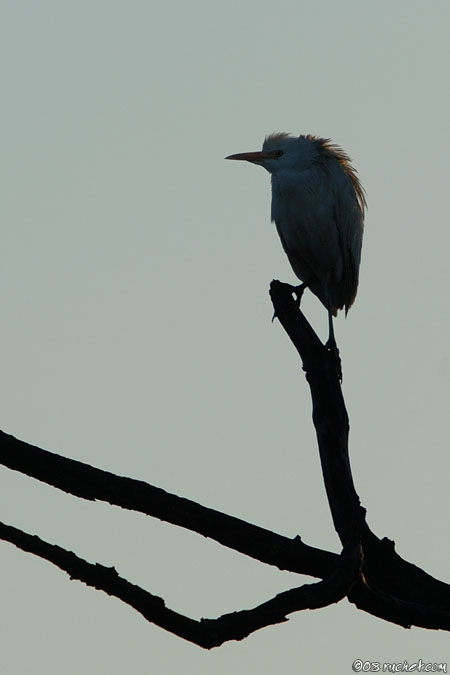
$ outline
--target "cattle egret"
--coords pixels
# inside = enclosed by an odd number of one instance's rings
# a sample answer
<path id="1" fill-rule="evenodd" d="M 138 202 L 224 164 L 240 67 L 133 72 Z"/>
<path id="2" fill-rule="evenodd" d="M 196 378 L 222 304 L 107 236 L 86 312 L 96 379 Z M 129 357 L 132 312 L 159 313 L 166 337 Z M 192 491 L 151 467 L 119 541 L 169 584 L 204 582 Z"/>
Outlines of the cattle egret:
<path id="1" fill-rule="evenodd" d="M 284 250 L 296 275 L 304 283 L 295 290 L 299 300 L 305 287 L 309 287 L 328 310 L 329 322 L 329 346 L 337 348 L 334 338 L 332 317 L 337 315 L 337 311 L 345 308 L 346 314 L 354 302 L 357 290 L 363 232 L 364 211 L 366 203 L 363 189 L 347 154 L 330 140 L 310 135 L 302 135 L 295 137 L 285 133 L 274 133 L 266 138 L 261 151 L 230 155 L 225 159 L 243 160 L 262 166 L 271 174 L 272 190 L 271 220 L 275 222 Z"/>

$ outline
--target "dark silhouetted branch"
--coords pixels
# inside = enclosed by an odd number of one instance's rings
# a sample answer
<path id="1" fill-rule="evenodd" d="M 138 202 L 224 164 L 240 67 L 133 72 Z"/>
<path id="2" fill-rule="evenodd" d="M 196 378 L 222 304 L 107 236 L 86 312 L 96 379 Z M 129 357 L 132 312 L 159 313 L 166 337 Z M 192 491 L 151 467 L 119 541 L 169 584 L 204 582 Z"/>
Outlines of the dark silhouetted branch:
<path id="1" fill-rule="evenodd" d="M 316 431 L 324 481 L 335 528 L 343 544 L 359 535 L 363 557 L 363 562 L 360 579 L 349 595 L 349 600 L 365 611 L 404 627 L 417 626 L 450 630 L 450 586 L 433 578 L 422 570 L 401 558 L 395 551 L 393 542 L 386 539 L 381 540 L 372 533 L 365 520 L 365 510 L 361 505 L 353 483 L 348 451 L 349 424 L 334 355 L 319 339 L 299 308 L 299 303 L 292 297 L 293 286 L 273 280 L 270 292 L 276 315 L 300 355 L 311 392 L 313 411 L 313 420 Z"/>
<path id="2" fill-rule="evenodd" d="M 119 476 L 78 461 L 66 458 L 21 441 L 12 436 L 0 431 L 0 463 L 9 468 L 21 472 L 75 496 L 90 500 L 99 500 L 131 510 L 138 511 L 196 532 L 221 544 L 263 562 L 285 570 L 321 578 L 329 576 L 334 569 L 337 558 L 336 554 L 309 546 L 301 541 L 300 536 L 290 539 L 237 518 L 203 506 L 190 500 L 169 493 L 162 489 L 134 479 Z"/>
<path id="3" fill-rule="evenodd" d="M 346 597 L 359 608 L 373 615 L 404 627 L 417 626 L 450 631 L 450 587 L 397 555 L 392 541 L 378 538 L 370 529 L 353 482 L 348 451 L 349 422 L 340 384 L 340 366 L 333 351 L 323 345 L 301 312 L 289 285 L 274 281 L 270 291 L 276 315 L 301 357 L 312 397 L 313 420 L 317 436 L 323 476 L 334 525 L 342 545 L 341 555 L 308 546 L 298 537 L 290 539 L 164 491 L 144 482 L 118 476 L 37 448 L 0 432 L 0 463 L 83 499 L 102 500 L 127 509 L 138 511 L 196 532 L 221 544 L 280 569 L 319 577 L 322 581 L 286 591 L 252 609 L 235 612 L 213 619 L 194 620 L 167 609 L 163 600 L 120 578 L 115 569 L 88 563 L 72 553 L 6 525 L 0 525 L 0 537 L 23 549 L 48 560 L 75 578 L 117 597 L 132 606 L 150 621 L 177 635 L 206 648 L 217 646 L 228 640 L 240 640 L 259 628 L 284 621 L 291 612 L 325 606 Z"/>
<path id="4" fill-rule="evenodd" d="M 106 567 L 102 565 L 89 563 L 73 553 L 9 526 L 0 523 L 0 537 L 13 543 L 18 547 L 49 561 L 70 575 L 70 579 L 76 579 L 121 600 L 141 613 L 147 620 L 176 635 L 207 649 L 219 646 L 228 640 L 242 640 L 253 632 L 267 626 L 285 622 L 287 615 L 300 610 L 321 608 L 337 602 L 347 595 L 357 578 L 360 562 L 358 546 L 348 547 L 337 560 L 336 569 L 327 580 L 291 589 L 282 593 L 254 608 L 226 614 L 214 619 L 195 620 L 168 609 L 163 599 L 150 593 L 120 577 L 114 567 Z"/>
<path id="5" fill-rule="evenodd" d="M 343 545 L 350 539 L 360 534 L 365 528 L 365 510 L 361 507 L 359 498 L 354 487 L 350 466 L 348 451 L 349 423 L 333 353 L 323 345 L 298 307 L 298 302 L 292 298 L 292 286 L 274 280 L 271 285 L 270 293 L 276 315 L 301 357 L 311 391 L 313 407 L 313 419 L 317 437 L 324 481 L 334 525 Z"/>

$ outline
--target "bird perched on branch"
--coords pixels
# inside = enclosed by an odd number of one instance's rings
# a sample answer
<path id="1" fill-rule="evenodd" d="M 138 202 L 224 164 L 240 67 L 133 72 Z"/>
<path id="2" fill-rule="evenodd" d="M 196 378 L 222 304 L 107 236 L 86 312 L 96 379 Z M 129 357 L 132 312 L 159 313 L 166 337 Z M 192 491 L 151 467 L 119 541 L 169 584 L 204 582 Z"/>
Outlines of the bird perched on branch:
<path id="1" fill-rule="evenodd" d="M 299 300 L 305 287 L 309 287 L 328 310 L 329 322 L 329 345 L 335 346 L 332 318 L 342 308 L 346 314 L 356 298 L 363 233 L 364 212 L 366 203 L 363 189 L 347 154 L 329 140 L 310 135 L 302 135 L 295 137 L 285 133 L 274 133 L 266 138 L 261 151 L 229 155 L 226 159 L 243 160 L 262 166 L 272 175 L 272 196 L 271 219 L 275 222 L 281 242 L 296 275 L 304 283 L 295 290 Z"/>

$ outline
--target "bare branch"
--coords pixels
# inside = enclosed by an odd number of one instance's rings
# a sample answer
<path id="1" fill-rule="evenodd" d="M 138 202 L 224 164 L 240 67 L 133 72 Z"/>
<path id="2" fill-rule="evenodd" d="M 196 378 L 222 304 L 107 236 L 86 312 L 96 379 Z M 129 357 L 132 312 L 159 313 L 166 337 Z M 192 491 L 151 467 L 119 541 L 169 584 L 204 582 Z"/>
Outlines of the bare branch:
<path id="1" fill-rule="evenodd" d="M 167 608 L 163 599 L 148 592 L 120 577 L 114 567 L 106 567 L 102 565 L 89 563 L 73 553 L 58 546 L 49 544 L 38 537 L 27 534 L 15 528 L 0 523 L 0 537 L 11 542 L 21 549 L 32 553 L 51 562 L 75 579 L 104 592 L 118 598 L 138 611 L 149 621 L 174 634 L 207 649 L 219 646 L 228 640 L 241 640 L 257 630 L 270 625 L 285 622 L 288 614 L 305 609 L 316 609 L 337 602 L 347 595 L 357 578 L 360 562 L 358 546 L 349 547 L 338 559 L 338 565 L 332 575 L 324 581 L 305 585 L 280 593 L 273 598 L 250 610 L 243 610 L 223 615 L 215 619 L 194 620 Z"/>
<path id="2" fill-rule="evenodd" d="M 311 391 L 314 424 L 316 429 L 323 475 L 329 503 L 335 528 L 343 544 L 359 535 L 363 554 L 363 562 L 360 579 L 349 595 L 349 600 L 360 608 L 379 617 L 406 627 L 412 625 L 450 630 L 450 586 L 435 579 L 414 565 L 404 560 L 395 552 L 393 543 L 386 539 L 381 540 L 373 534 L 366 523 L 365 513 L 354 486 L 348 452 L 348 418 L 333 354 L 321 342 L 300 310 L 297 302 L 292 297 L 292 286 L 273 280 L 270 291 L 276 315 L 301 357 Z"/>
<path id="3" fill-rule="evenodd" d="M 280 569 L 326 579 L 333 572 L 338 556 L 333 553 L 312 547 L 302 542 L 300 536 L 290 539 L 237 518 L 203 506 L 190 500 L 168 493 L 162 489 L 134 479 L 119 476 L 78 461 L 66 458 L 21 441 L 12 436 L 0 431 L 0 462 L 9 468 L 23 473 L 80 498 L 102 501 L 149 515 L 196 532 L 225 546 Z"/>
<path id="4" fill-rule="evenodd" d="M 311 391 L 313 406 L 313 419 L 316 430 L 323 475 L 329 503 L 335 527 L 343 545 L 362 532 L 365 528 L 365 510 L 361 507 L 359 498 L 355 490 L 349 462 L 348 445 L 349 422 L 333 354 L 323 345 L 302 313 L 292 295 L 292 287 L 274 280 L 271 285 L 270 292 L 276 316 L 280 321 L 301 357 Z"/>
<path id="5" fill-rule="evenodd" d="M 348 452 L 349 424 L 339 380 L 335 357 L 319 340 L 292 297 L 292 287 L 273 281 L 271 287 L 271 294 L 277 316 L 300 354 L 311 391 L 314 423 L 317 435 L 323 475 L 333 521 L 343 546 L 342 556 L 304 545 L 298 536 L 292 540 L 136 480 L 121 477 L 37 448 L 0 432 L 0 460 L 3 464 L 79 497 L 92 500 L 99 499 L 129 509 L 136 510 L 197 532 L 235 550 L 282 569 L 319 577 L 324 581 L 286 591 L 252 609 L 231 613 L 215 619 L 194 620 L 167 609 L 163 600 L 120 578 L 114 569 L 88 563 L 69 552 L 6 525 L 0 526 L 0 536 L 21 548 L 49 560 L 71 575 L 130 604 L 149 620 L 171 632 L 206 648 L 217 646 L 230 639 L 240 640 L 259 628 L 284 621 L 290 612 L 324 606 L 346 597 L 359 608 L 376 616 L 405 627 L 413 625 L 435 629 L 450 630 L 450 586 L 435 579 L 397 554 L 392 541 L 377 538 L 369 528 L 353 482 Z"/>

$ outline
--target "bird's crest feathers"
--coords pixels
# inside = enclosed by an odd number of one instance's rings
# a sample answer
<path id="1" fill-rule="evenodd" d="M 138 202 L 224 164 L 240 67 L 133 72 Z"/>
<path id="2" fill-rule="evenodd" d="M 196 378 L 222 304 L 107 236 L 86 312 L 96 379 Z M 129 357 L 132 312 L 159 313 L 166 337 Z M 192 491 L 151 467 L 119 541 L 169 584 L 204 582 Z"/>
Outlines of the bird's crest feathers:
<path id="1" fill-rule="evenodd" d="M 356 171 L 352 165 L 349 155 L 338 145 L 333 143 L 331 139 L 308 134 L 301 134 L 297 137 L 285 132 L 275 132 L 265 137 L 263 147 L 272 149 L 277 147 L 278 144 L 283 145 L 290 139 L 294 142 L 298 139 L 311 143 L 314 147 L 317 154 L 316 162 L 322 159 L 335 159 L 343 169 L 350 181 L 362 213 L 363 213 L 367 205 L 365 197 L 365 193 Z"/>
<path id="2" fill-rule="evenodd" d="M 336 159 L 350 180 L 359 204 L 362 214 L 367 206 L 364 189 L 362 186 L 356 171 L 351 163 L 351 159 L 347 153 L 338 145 L 332 142 L 331 139 L 326 139 L 310 135 L 304 137 L 317 145 L 320 156 Z"/>
<path id="3" fill-rule="evenodd" d="M 264 145 L 268 144 L 273 145 L 280 141 L 283 141 L 289 138 L 293 138 L 294 137 L 290 134 L 286 132 L 274 132 L 266 136 L 264 141 Z"/>

